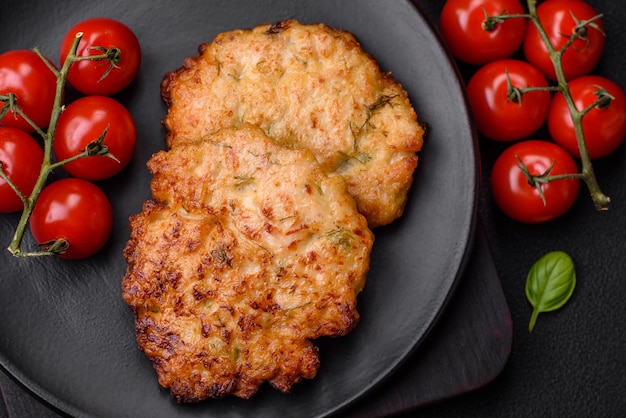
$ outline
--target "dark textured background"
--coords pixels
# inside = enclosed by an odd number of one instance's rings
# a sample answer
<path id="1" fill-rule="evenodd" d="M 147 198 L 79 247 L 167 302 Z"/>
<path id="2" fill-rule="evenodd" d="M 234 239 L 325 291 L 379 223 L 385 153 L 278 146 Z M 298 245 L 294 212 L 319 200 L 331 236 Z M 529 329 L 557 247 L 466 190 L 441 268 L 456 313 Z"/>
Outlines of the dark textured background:
<path id="1" fill-rule="evenodd" d="M 412 411 L 408 416 L 439 417 L 626 417 L 626 353 L 626 333 L 623 329 L 626 316 L 625 242 L 626 222 L 625 147 L 621 147 L 612 155 L 596 162 L 595 167 L 601 187 L 613 200 L 610 211 L 598 213 L 583 189 L 573 209 L 562 218 L 548 224 L 531 226 L 512 222 L 497 210 L 489 194 L 488 184 L 491 166 L 504 145 L 481 139 L 483 177 L 480 204 L 480 218 L 486 232 L 513 321 L 513 341 L 509 360 L 501 374 L 492 382 L 467 394 Z M 572 299 L 559 311 L 540 315 L 535 331 L 531 335 L 527 330 L 531 309 L 524 295 L 525 276 L 533 262 L 546 252 L 559 249 L 568 252 L 576 263 L 578 283 Z M 611 78 L 626 88 L 626 36 L 622 23 L 626 13 L 626 4 L 620 1 L 588 0 L 604 17 L 607 39 L 606 51 L 595 73 Z M 43 416 L 44 408 L 15 391 L 4 391 L 0 407 L 0 418 L 15 417 L 15 411 L 30 411 L 27 416 Z M 435 26 L 444 0 L 415 0 L 432 17 Z M 467 78 L 474 68 L 461 65 L 461 71 Z M 0 385 L 8 385 L 7 377 L 0 374 Z M 9 412 L 1 407 L 3 403 L 10 405 Z"/>
<path id="2" fill-rule="evenodd" d="M 614 154 L 595 162 L 594 167 L 603 191 L 613 200 L 609 211 L 597 212 L 583 187 L 574 208 L 562 218 L 545 225 L 529 226 L 510 221 L 495 206 L 488 188 L 491 166 L 504 146 L 481 138 L 481 149 L 483 176 L 480 217 L 485 228 L 513 319 L 513 343 L 509 362 L 499 377 L 490 384 L 469 394 L 418 411 L 422 417 L 471 417 L 478 416 L 501 417 L 626 417 L 626 331 L 623 326 L 626 319 L 626 253 L 626 149 L 623 145 Z M 524 295 L 525 276 L 532 263 L 546 252 L 559 249 L 568 252 L 576 263 L 578 283 L 572 298 L 561 310 L 540 315 L 536 328 L 531 335 L 527 330 L 531 309 Z M 610 78 L 626 89 L 626 34 L 623 23 L 626 16 L 626 3 L 622 1 L 602 0 L 588 0 L 597 11 L 604 14 L 606 49 L 602 59 L 594 73 Z M 419 1 L 436 23 L 444 1 Z M 474 68 L 461 67 L 466 78 Z"/>

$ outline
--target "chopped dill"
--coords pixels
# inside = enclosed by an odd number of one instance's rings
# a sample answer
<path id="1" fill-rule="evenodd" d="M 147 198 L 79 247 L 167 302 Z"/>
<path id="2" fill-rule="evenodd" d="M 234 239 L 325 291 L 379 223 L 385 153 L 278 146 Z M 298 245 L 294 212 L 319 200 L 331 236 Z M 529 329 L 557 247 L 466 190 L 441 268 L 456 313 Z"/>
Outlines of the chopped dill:
<path id="1" fill-rule="evenodd" d="M 233 73 L 229 73 L 226 75 L 232 78 L 237 82 L 239 82 L 241 80 L 242 76 L 241 74 Z"/>
<path id="2" fill-rule="evenodd" d="M 294 310 L 303 308 L 304 307 L 312 303 L 309 301 L 298 305 L 293 306 L 284 308 L 283 311 L 283 312 L 287 313 Z"/>
<path id="3" fill-rule="evenodd" d="M 235 176 L 234 177 L 235 181 L 235 185 L 239 187 L 240 186 L 246 185 L 252 183 L 255 179 L 255 177 L 251 175 L 237 175 Z"/>
<path id="4" fill-rule="evenodd" d="M 355 152 L 348 154 L 341 152 L 340 153 L 342 156 L 345 162 L 351 161 L 352 160 L 364 165 L 370 162 L 373 158 L 369 153 L 362 151 L 355 151 Z"/>
<path id="5" fill-rule="evenodd" d="M 370 116 L 375 112 L 380 109 L 388 105 L 392 107 L 393 107 L 393 105 L 392 100 L 397 97 L 398 97 L 397 93 L 396 95 L 383 95 L 378 98 L 375 102 L 367 107 L 368 112 Z"/>
<path id="6" fill-rule="evenodd" d="M 386 106 L 394 107 L 392 100 L 400 95 L 382 95 L 373 103 L 365 107 L 367 113 L 365 121 L 360 125 L 351 121 L 349 124 L 350 129 L 354 139 L 353 150 L 358 151 L 358 142 L 362 135 L 372 127 L 371 118 L 375 113 Z M 355 158 L 362 163 L 368 162 L 371 158 L 364 160 L 360 158 Z"/>
<path id="7" fill-rule="evenodd" d="M 251 155 L 255 157 L 265 159 L 267 164 L 277 164 L 277 162 L 272 160 L 271 158 L 272 156 L 272 152 L 268 152 L 261 154 L 257 154 L 249 150 L 247 152 Z"/>
<path id="8" fill-rule="evenodd" d="M 267 248 L 258 243 L 254 243 L 255 245 L 265 252 L 271 257 L 273 257 L 273 253 Z"/>
<path id="9" fill-rule="evenodd" d="M 324 236 L 328 237 L 335 245 L 344 249 L 350 247 L 353 237 L 352 233 L 344 227 L 338 226 L 333 229 L 325 233 Z"/>
<path id="10" fill-rule="evenodd" d="M 226 148 L 232 148 L 232 146 L 226 143 L 215 141 L 210 140 L 210 143 L 215 146 Z"/>

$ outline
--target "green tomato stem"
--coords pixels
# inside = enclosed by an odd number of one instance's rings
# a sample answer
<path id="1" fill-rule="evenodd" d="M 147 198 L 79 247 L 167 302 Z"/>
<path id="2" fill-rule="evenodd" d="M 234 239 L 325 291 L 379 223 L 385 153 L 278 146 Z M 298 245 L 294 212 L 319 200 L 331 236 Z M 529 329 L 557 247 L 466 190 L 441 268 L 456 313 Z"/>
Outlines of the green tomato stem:
<path id="1" fill-rule="evenodd" d="M 581 111 L 577 109 L 570 91 L 568 83 L 563 71 L 562 56 L 573 44 L 576 40 L 584 37 L 585 31 L 588 26 L 599 29 L 595 22 L 603 15 L 594 16 L 590 19 L 580 22 L 576 21 L 576 29 L 560 49 L 555 48 L 537 15 L 537 0 L 527 0 L 528 14 L 508 14 L 502 13 L 496 16 L 487 16 L 483 26 L 487 31 L 492 26 L 507 19 L 521 18 L 529 19 L 536 28 L 549 53 L 554 68 L 557 81 L 557 86 L 545 88 L 529 89 L 518 89 L 509 93 L 510 97 L 519 101 L 524 93 L 536 90 L 543 90 L 556 91 L 562 94 L 568 107 L 574 126 L 576 139 L 581 159 L 581 169 L 580 173 L 570 175 L 569 178 L 579 178 L 585 182 L 593 202 L 597 210 L 607 210 L 611 199 L 603 193 L 598 183 L 588 151 L 582 124 L 582 119 L 592 108 L 601 103 L 600 98 L 596 103 Z M 555 176 L 544 176 L 544 179 L 556 180 Z"/>
<path id="2" fill-rule="evenodd" d="M 8 176 L 5 172 L 3 168 L 3 164 L 1 160 L 0 163 L 0 178 L 2 178 L 11 188 L 18 196 L 22 201 L 22 202 L 26 202 L 27 198 L 15 184 Z"/>
<path id="3" fill-rule="evenodd" d="M 569 110 L 574 126 L 577 143 L 579 149 L 582 168 L 581 170 L 580 177 L 585 183 L 597 210 L 607 210 L 611 199 L 602 192 L 597 180 L 591 160 L 588 153 L 585 137 L 582 125 L 582 120 L 587 111 L 579 111 L 576 106 L 570 91 L 568 83 L 564 73 L 562 62 L 562 57 L 564 53 L 579 37 L 579 31 L 575 31 L 568 39 L 565 45 L 561 49 L 556 49 L 552 44 L 545 29 L 537 16 L 536 5 L 536 0 L 528 0 L 529 18 L 536 28 L 540 36 L 549 52 L 554 67 L 558 85 L 558 91 L 563 95 Z M 598 18 L 594 18 L 587 21 L 578 23 L 578 26 L 584 26 L 592 23 Z"/>
<path id="4" fill-rule="evenodd" d="M 45 185 L 52 170 L 58 167 L 59 163 L 53 163 L 53 154 L 52 147 L 58 119 L 64 108 L 63 104 L 64 90 L 69 70 L 73 62 L 77 61 L 76 52 L 79 43 L 82 37 L 82 33 L 78 33 L 66 58 L 61 69 L 58 72 L 36 48 L 35 50 L 48 66 L 54 73 L 56 77 L 56 85 L 55 98 L 48 127 L 45 132 L 39 128 L 16 106 L 16 111 L 35 128 L 38 134 L 42 137 L 44 145 L 44 157 L 37 180 L 30 195 L 26 197 L 20 192 L 17 194 L 23 196 L 24 207 L 16 228 L 13 238 L 8 247 L 8 251 L 13 255 L 17 257 L 24 257 L 46 255 L 54 255 L 54 251 L 28 252 L 22 252 L 21 246 L 28 223 L 35 206 L 38 198 Z"/>

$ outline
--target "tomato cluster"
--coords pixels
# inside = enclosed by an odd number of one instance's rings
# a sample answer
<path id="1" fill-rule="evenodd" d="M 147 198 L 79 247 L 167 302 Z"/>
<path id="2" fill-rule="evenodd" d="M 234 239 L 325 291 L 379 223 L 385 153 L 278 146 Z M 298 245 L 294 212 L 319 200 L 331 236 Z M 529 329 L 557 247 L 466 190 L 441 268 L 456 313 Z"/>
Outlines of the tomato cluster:
<path id="1" fill-rule="evenodd" d="M 511 218 L 527 223 L 541 223 L 560 217 L 572 206 L 579 191 L 579 178 L 568 174 L 578 174 L 578 159 L 582 157 L 576 134 L 576 125 L 583 126 L 585 154 L 591 159 L 604 157 L 618 148 L 626 137 L 626 95 L 623 89 L 611 80 L 591 74 L 601 57 L 605 42 L 604 26 L 600 15 L 584 0 L 546 0 L 536 4 L 536 15 L 543 32 L 538 27 L 519 0 L 446 0 L 440 18 L 441 36 L 452 55 L 461 62 L 476 66 L 467 83 L 467 95 L 478 132 L 489 140 L 514 143 L 497 158 L 491 173 L 491 191 L 498 206 Z M 543 140 L 536 139 L 545 129 L 551 138 Z M 571 101 L 565 98 L 564 91 L 569 91 Z"/>
<path id="2" fill-rule="evenodd" d="M 130 162 L 136 146 L 137 133 L 134 121 L 129 111 L 112 96 L 127 87 L 137 75 L 141 59 L 141 49 L 136 35 L 125 24 L 110 18 L 92 18 L 80 22 L 67 31 L 60 46 L 59 67 L 37 50 L 13 50 L 0 55 L 0 212 L 17 212 L 30 205 L 29 226 L 34 239 L 44 248 L 54 247 L 56 254 L 63 258 L 83 258 L 93 255 L 105 245 L 113 226 L 112 207 L 108 198 L 95 181 L 105 180 L 117 174 Z M 68 174 L 53 182 L 48 179 L 49 171 L 61 167 Z M 78 98 L 65 104 L 67 83 L 78 93 Z"/>

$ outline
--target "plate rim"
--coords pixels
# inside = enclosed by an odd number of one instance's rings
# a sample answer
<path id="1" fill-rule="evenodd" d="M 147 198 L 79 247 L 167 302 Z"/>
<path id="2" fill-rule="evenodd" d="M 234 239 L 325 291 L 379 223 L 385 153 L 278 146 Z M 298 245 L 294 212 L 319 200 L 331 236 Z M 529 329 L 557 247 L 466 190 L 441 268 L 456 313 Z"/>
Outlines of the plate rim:
<path id="1" fill-rule="evenodd" d="M 463 80 L 460 70 L 453 57 L 445 47 L 442 38 L 431 19 L 427 15 L 417 0 L 403 0 L 414 7 L 421 18 L 428 26 L 436 41 L 438 47 L 444 56 L 455 76 L 456 83 L 462 94 L 465 105 L 467 125 L 470 129 L 472 142 L 474 171 L 473 192 L 473 203 L 467 227 L 468 231 L 463 245 L 465 249 L 461 258 L 455 275 L 439 309 L 423 333 L 417 336 L 395 363 L 388 369 L 386 374 L 380 376 L 360 392 L 328 412 L 329 416 L 349 409 L 349 407 L 380 387 L 392 378 L 428 338 L 428 337 L 444 314 L 470 261 L 472 254 L 477 232 L 480 191 L 480 158 L 478 138 L 474 123 L 471 117 L 471 111 L 469 101 L 463 87 Z"/>
<path id="2" fill-rule="evenodd" d="M 470 115 L 469 105 L 462 86 L 461 77 L 458 68 L 444 46 L 438 33 L 433 24 L 416 0 L 406 0 L 403 2 L 413 8 L 423 22 L 428 25 L 428 29 L 433 35 L 438 47 L 456 76 L 455 80 L 459 89 L 463 94 L 466 121 L 471 131 L 473 155 L 472 162 L 475 175 L 473 181 L 471 216 L 468 217 L 469 222 L 464 225 L 467 230 L 463 231 L 464 241 L 462 246 L 464 250 L 456 269 L 456 273 L 445 295 L 442 295 L 443 302 L 423 333 L 415 337 L 405 351 L 392 366 L 386 369 L 386 373 L 380 376 L 353 396 L 334 408 L 327 410 L 326 414 L 331 415 L 344 410 L 387 380 L 389 380 L 427 338 L 430 333 L 439 321 L 447 306 L 470 259 L 475 235 L 478 215 L 480 176 L 479 154 L 476 134 Z M 39 401 L 60 413 L 68 413 L 74 416 L 88 416 L 72 402 L 58 397 L 50 390 L 42 386 L 36 381 L 27 377 L 25 373 L 5 358 L 4 353 L 0 352 L 0 368 L 10 377 L 29 392 Z"/>

